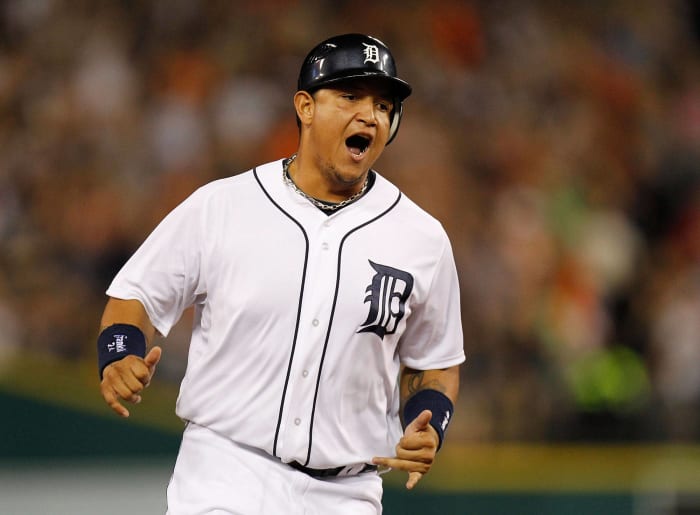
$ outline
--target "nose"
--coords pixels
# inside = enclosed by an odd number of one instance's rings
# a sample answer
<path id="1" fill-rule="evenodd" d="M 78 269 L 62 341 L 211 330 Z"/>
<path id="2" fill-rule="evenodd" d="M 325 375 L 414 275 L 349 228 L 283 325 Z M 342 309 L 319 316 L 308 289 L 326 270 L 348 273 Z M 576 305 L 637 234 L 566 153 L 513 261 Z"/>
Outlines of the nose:
<path id="1" fill-rule="evenodd" d="M 376 124 L 375 101 L 371 96 L 364 96 L 357 104 L 357 116 L 359 120 L 368 125 L 372 126 Z"/>

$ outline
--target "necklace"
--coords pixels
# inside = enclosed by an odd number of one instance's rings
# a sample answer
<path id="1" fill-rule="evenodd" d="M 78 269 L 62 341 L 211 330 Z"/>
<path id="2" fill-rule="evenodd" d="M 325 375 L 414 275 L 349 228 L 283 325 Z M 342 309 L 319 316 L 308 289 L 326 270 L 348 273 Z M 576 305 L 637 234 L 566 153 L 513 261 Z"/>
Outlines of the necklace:
<path id="1" fill-rule="evenodd" d="M 283 163 L 283 179 L 286 184 L 292 187 L 294 191 L 306 199 L 321 210 L 328 211 L 335 211 L 355 201 L 365 193 L 368 185 L 368 177 L 366 177 L 361 189 L 350 197 L 338 203 L 325 203 L 309 195 L 300 189 L 294 182 L 289 173 L 289 167 L 298 155 L 294 154 Z"/>

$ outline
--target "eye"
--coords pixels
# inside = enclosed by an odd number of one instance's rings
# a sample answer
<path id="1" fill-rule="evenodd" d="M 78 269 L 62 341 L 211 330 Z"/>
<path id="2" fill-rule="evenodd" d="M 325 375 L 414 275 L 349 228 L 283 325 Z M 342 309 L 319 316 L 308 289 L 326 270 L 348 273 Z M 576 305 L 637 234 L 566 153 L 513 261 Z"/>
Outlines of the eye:
<path id="1" fill-rule="evenodd" d="M 377 103 L 378 109 L 383 112 L 389 112 L 393 109 L 393 105 L 391 102 L 385 101 L 381 101 Z"/>
<path id="2" fill-rule="evenodd" d="M 353 101 L 357 99 L 357 97 L 355 94 L 351 93 L 344 93 L 343 95 L 342 93 L 342 98 L 347 99 L 345 100 Z"/>

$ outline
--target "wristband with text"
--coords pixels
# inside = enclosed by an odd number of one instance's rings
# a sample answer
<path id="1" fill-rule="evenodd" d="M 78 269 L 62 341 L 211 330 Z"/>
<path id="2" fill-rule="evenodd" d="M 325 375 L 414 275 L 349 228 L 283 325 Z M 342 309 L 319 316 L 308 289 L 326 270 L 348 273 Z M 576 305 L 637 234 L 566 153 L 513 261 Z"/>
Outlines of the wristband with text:
<path id="1" fill-rule="evenodd" d="M 146 355 L 146 339 L 143 333 L 138 327 L 128 324 L 114 324 L 103 330 L 99 336 L 97 343 L 98 367 L 100 379 L 102 379 L 104 368 L 108 365 L 129 355 L 136 355 L 142 358 Z"/>
<path id="2" fill-rule="evenodd" d="M 403 412 L 405 425 L 409 424 L 424 410 L 430 410 L 432 413 L 430 424 L 436 431 L 439 437 L 438 450 L 441 448 L 446 430 L 453 415 L 454 409 L 453 404 L 447 396 L 437 390 L 431 389 L 426 389 L 416 392 L 406 403 Z"/>

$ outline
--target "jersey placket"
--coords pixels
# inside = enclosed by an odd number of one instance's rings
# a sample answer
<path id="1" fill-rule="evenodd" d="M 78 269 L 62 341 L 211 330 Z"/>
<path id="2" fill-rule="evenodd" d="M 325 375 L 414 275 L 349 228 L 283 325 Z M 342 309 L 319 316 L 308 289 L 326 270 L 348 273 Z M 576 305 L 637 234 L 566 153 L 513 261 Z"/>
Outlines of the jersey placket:
<path id="1" fill-rule="evenodd" d="M 332 216 L 320 223 L 316 222 L 314 231 L 309 230 L 309 256 L 307 282 L 300 317 L 297 347 L 291 368 L 289 388 L 284 408 L 285 413 L 278 446 L 279 456 L 285 461 L 293 458 L 304 464 L 310 452 L 312 433 L 312 418 L 318 418 L 324 409 L 314 405 L 318 387 L 323 387 L 318 377 L 322 372 L 322 363 L 324 347 L 327 337 L 337 279 L 338 249 L 341 237 L 335 231 Z"/>

